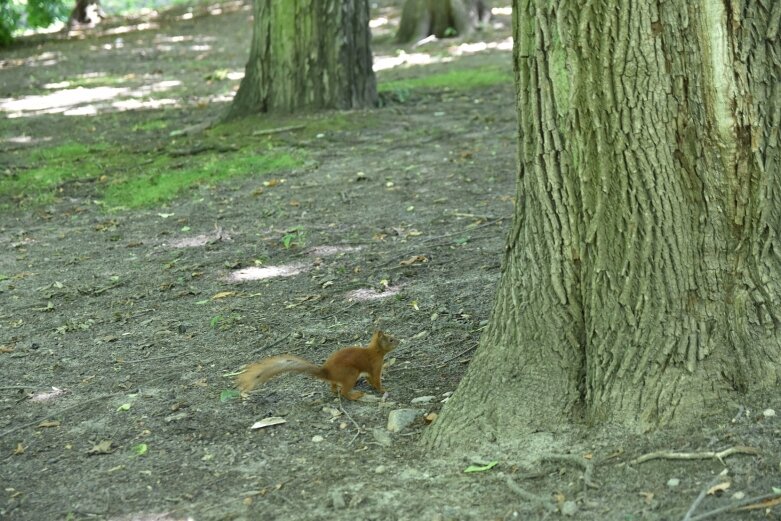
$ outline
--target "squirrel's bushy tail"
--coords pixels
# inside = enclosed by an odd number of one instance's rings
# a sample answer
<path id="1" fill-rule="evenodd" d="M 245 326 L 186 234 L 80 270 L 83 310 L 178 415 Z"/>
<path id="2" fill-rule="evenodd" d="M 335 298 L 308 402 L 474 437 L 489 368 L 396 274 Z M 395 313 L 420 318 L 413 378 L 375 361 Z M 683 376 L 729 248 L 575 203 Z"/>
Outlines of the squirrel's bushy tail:
<path id="1" fill-rule="evenodd" d="M 278 355 L 249 365 L 245 371 L 238 376 L 236 381 L 239 389 L 244 392 L 250 391 L 257 386 L 282 373 L 290 372 L 305 373 L 317 378 L 323 379 L 327 379 L 324 369 L 303 358 L 292 355 Z"/>

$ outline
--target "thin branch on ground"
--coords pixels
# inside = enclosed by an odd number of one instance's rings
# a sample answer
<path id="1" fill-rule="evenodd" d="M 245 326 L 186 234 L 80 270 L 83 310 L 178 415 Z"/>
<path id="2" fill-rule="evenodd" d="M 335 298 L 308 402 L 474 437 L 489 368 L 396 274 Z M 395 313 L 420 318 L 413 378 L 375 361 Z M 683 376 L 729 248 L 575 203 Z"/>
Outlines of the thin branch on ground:
<path id="1" fill-rule="evenodd" d="M 701 521 L 710 517 L 716 516 L 716 515 L 734 510 L 748 510 L 748 506 L 762 501 L 774 499 L 781 499 L 781 494 L 775 492 L 759 496 L 750 497 L 722 507 L 692 517 L 687 521 Z"/>
<path id="2" fill-rule="evenodd" d="M 299 130 L 303 129 L 307 126 L 303 125 L 294 125 L 292 126 L 286 126 L 268 129 L 264 129 L 253 131 L 251 135 L 254 136 L 259 136 L 285 132 Z"/>
<path id="3" fill-rule="evenodd" d="M 632 461 L 632 464 L 639 464 L 650 460 L 657 459 L 691 460 L 704 459 L 717 459 L 723 464 L 723 459 L 734 454 L 747 454 L 754 455 L 759 454 L 758 450 L 752 447 L 744 446 L 736 446 L 717 452 L 710 451 L 698 452 L 686 452 L 658 451 L 646 454 Z"/>
<path id="4" fill-rule="evenodd" d="M 581 467 L 584 471 L 584 475 L 583 477 L 585 486 L 596 489 L 600 487 L 593 479 L 593 472 L 594 466 L 593 462 L 581 456 L 569 454 L 547 454 L 542 456 L 542 460 L 561 462 L 568 463 Z"/>
<path id="5" fill-rule="evenodd" d="M 13 390 L 20 390 L 31 389 L 35 386 L 32 385 L 28 386 L 8 386 L 0 387 L 0 391 Z"/>
<path id="6" fill-rule="evenodd" d="M 0 440 L 15 432 L 40 423 L 45 420 L 61 416 L 70 411 L 91 403 L 112 398 L 116 396 L 124 395 L 128 394 L 128 391 L 117 391 L 119 392 L 108 393 L 76 403 L 72 405 L 45 415 L 33 421 L 18 425 L 0 433 Z M 165 375 L 167 376 L 154 378 L 137 386 L 148 385 L 166 379 L 170 379 L 170 375 Z"/>
<path id="7" fill-rule="evenodd" d="M 523 499 L 538 507 L 540 507 L 549 512 L 555 512 L 557 509 L 556 505 L 551 501 L 544 497 L 528 491 L 519 486 L 510 476 L 506 476 L 506 484 L 511 491 L 515 493 Z"/>
<path id="8" fill-rule="evenodd" d="M 186 350 L 180 350 L 180 351 L 166 355 L 163 355 L 155 357 L 143 358 L 127 360 L 118 360 L 118 363 L 124 363 L 129 364 L 156 361 L 172 358 L 176 358 L 181 356 Z"/>
<path id="9" fill-rule="evenodd" d="M 348 444 L 348 446 L 352 445 L 357 438 L 363 431 L 363 430 L 351 416 L 344 408 L 342 403 L 341 396 L 338 396 L 339 402 L 339 408 L 344 415 L 352 422 L 356 429 L 356 433 L 355 435 Z"/>
<path id="10" fill-rule="evenodd" d="M 275 341 L 269 345 L 253 350 L 251 354 L 254 355 L 264 351 L 267 351 L 275 347 L 280 344 L 287 339 L 293 334 L 289 333 L 281 338 Z"/>
<path id="11" fill-rule="evenodd" d="M 691 521 L 693 515 L 695 511 L 700 504 L 704 499 L 710 489 L 719 483 L 725 480 L 726 476 L 719 474 L 714 478 L 706 484 L 706 485 L 695 499 L 688 510 L 683 519 L 683 521 Z"/>
<path id="12" fill-rule="evenodd" d="M 5 431 L 0 434 L 0 439 L 3 439 L 17 431 L 33 426 L 40 423 L 45 420 L 59 416 L 60 416 L 69 411 L 94 402 L 114 397 L 115 396 L 126 394 L 126 391 L 106 394 L 94 398 L 79 402 L 68 407 L 41 417 L 33 421 L 18 425 Z"/>

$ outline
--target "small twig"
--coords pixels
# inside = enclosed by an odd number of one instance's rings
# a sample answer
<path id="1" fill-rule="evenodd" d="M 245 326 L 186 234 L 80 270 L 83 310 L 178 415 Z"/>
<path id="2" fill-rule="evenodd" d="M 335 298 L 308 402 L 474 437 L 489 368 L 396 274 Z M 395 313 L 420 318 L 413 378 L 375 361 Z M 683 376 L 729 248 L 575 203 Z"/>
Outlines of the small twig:
<path id="1" fill-rule="evenodd" d="M 353 424 L 356 428 L 356 433 L 355 435 L 348 444 L 348 446 L 352 444 L 363 431 L 361 428 L 343 407 L 340 394 L 338 395 L 339 403 L 339 407 L 341 411 Z"/>
<path id="2" fill-rule="evenodd" d="M 0 391 L 13 390 L 21 390 L 30 389 L 34 386 L 30 385 L 32 386 L 8 386 L 0 387 Z"/>
<path id="3" fill-rule="evenodd" d="M 654 459 L 694 460 L 699 459 L 718 459 L 723 465 L 723 459 L 734 454 L 747 454 L 754 455 L 759 454 L 758 450 L 754 448 L 745 446 L 736 446 L 717 452 L 708 451 L 702 452 L 685 452 L 657 451 L 643 455 L 632 461 L 632 464 L 639 464 Z"/>
<path id="4" fill-rule="evenodd" d="M 47 419 L 63 415 L 65 413 L 96 401 L 107 399 L 122 395 L 127 394 L 127 391 L 119 391 L 112 393 L 104 394 L 87 400 L 81 401 L 72 405 L 43 416 L 36 420 L 19 425 L 0 433 L 0 440 L 15 432 L 37 424 Z M 145 385 L 149 385 L 164 379 L 170 379 L 169 375 L 164 376 L 151 379 L 138 386 Z"/>
<path id="5" fill-rule="evenodd" d="M 263 351 L 269 350 L 275 347 L 286 340 L 288 338 L 293 334 L 289 333 L 284 336 L 276 341 L 275 341 L 269 345 L 253 350 L 252 353 L 253 355 L 259 353 Z"/>
<path id="6" fill-rule="evenodd" d="M 268 135 L 278 133 L 303 129 L 305 128 L 305 125 L 294 125 L 292 126 L 287 126 L 275 128 L 267 129 L 263 129 L 252 132 L 251 136 L 257 136 Z"/>
<path id="7" fill-rule="evenodd" d="M 479 344 L 479 342 L 475 342 L 470 347 L 455 355 L 445 360 L 445 361 L 432 364 L 418 365 L 411 367 L 394 367 L 389 370 L 394 371 L 401 370 L 399 371 L 415 370 L 429 368 L 441 368 L 445 366 L 449 363 L 459 358 L 465 354 L 475 349 Z"/>
<path id="8" fill-rule="evenodd" d="M 62 409 L 53 413 L 51 413 L 33 421 L 18 425 L 5 431 L 0 436 L 0 440 L 10 435 L 15 432 L 37 424 L 47 419 L 59 416 L 69 411 L 90 403 L 98 401 L 127 393 L 123 392 L 105 394 L 88 400 L 82 401 L 71 406 Z"/>
<path id="9" fill-rule="evenodd" d="M 585 486 L 596 489 L 600 487 L 593 479 L 593 473 L 594 465 L 592 461 L 588 460 L 581 456 L 566 454 L 548 454 L 542 456 L 542 460 L 570 463 L 580 467 L 584 470 L 584 475 L 583 477 Z"/>
<path id="10" fill-rule="evenodd" d="M 550 501 L 543 497 L 527 491 L 518 485 L 510 476 L 506 476 L 506 484 L 508 488 L 523 499 L 532 503 L 544 509 L 549 512 L 556 512 L 556 506 Z"/>
<path id="11" fill-rule="evenodd" d="M 175 157 L 192 156 L 207 152 L 212 150 L 221 153 L 225 153 L 238 151 L 239 147 L 228 145 L 229 146 L 206 144 L 208 145 L 201 145 L 188 149 L 182 149 L 170 151 L 168 156 Z"/>
<path id="12" fill-rule="evenodd" d="M 683 519 L 683 521 L 691 521 L 692 516 L 697 508 L 706 496 L 709 490 L 714 486 L 724 480 L 725 476 L 720 474 L 714 478 L 704 487 L 696 498 L 691 505 L 689 509 Z"/>
<path id="13" fill-rule="evenodd" d="M 700 521 L 719 514 L 733 510 L 743 510 L 746 508 L 741 508 L 756 502 L 762 501 L 775 498 L 781 498 L 781 494 L 775 493 L 770 493 L 764 495 L 747 498 L 736 502 L 704 513 L 696 516 L 691 517 L 689 521 Z"/>
<path id="14" fill-rule="evenodd" d="M 118 363 L 135 363 L 155 361 L 172 358 L 178 357 L 182 355 L 182 354 L 186 350 L 182 350 L 175 353 L 142 359 L 123 360 L 119 360 Z"/>

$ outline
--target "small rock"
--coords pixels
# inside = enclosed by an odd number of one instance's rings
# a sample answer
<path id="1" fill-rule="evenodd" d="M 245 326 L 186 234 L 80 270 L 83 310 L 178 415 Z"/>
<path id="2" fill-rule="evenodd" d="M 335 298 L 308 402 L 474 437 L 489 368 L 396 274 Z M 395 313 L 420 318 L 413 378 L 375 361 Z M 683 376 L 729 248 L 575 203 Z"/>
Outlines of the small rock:
<path id="1" fill-rule="evenodd" d="M 578 511 L 578 507 L 575 501 L 565 501 L 561 506 L 561 514 L 567 516 L 571 516 L 575 515 Z"/>
<path id="2" fill-rule="evenodd" d="M 670 488 L 674 488 L 679 486 L 680 484 L 680 480 L 677 478 L 672 478 L 668 480 L 667 485 Z"/>
<path id="3" fill-rule="evenodd" d="M 417 417 L 423 412 L 419 409 L 397 409 L 390 412 L 388 417 L 387 430 L 391 432 L 399 432 L 414 422 Z"/>
<path id="4" fill-rule="evenodd" d="M 434 397 L 436 396 L 422 396 L 412 399 L 411 402 L 413 404 L 425 404 L 429 403 L 436 398 Z"/>
<path id="5" fill-rule="evenodd" d="M 179 412 L 166 416 L 164 419 L 165 422 L 170 422 L 179 421 L 187 418 L 190 415 L 186 412 Z"/>
<path id="6" fill-rule="evenodd" d="M 311 441 L 315 443 L 319 443 L 323 441 L 324 441 L 324 437 L 320 435 L 316 435 L 312 437 Z"/>
<path id="7" fill-rule="evenodd" d="M 776 413 L 774 409 L 768 408 L 769 409 L 765 409 L 762 414 L 766 418 L 775 417 L 776 415 Z"/>
<path id="8" fill-rule="evenodd" d="M 435 412 L 431 412 L 427 414 L 426 414 L 424 418 L 425 422 L 429 424 L 433 423 L 437 418 L 438 416 L 439 415 Z"/>
<path id="9" fill-rule="evenodd" d="M 745 492 L 739 491 L 740 492 L 736 492 L 730 497 L 735 500 L 742 500 L 745 496 Z"/>
<path id="10" fill-rule="evenodd" d="M 375 473 L 377 474 L 381 474 L 385 473 L 386 469 L 386 466 L 382 465 L 378 465 L 374 470 Z"/>
<path id="11" fill-rule="evenodd" d="M 388 433 L 388 431 L 378 428 L 372 429 L 372 434 L 377 443 L 385 447 L 389 447 L 392 445 L 392 441 L 391 437 Z"/>
<path id="12" fill-rule="evenodd" d="M 332 491 L 331 496 L 332 504 L 334 509 L 343 509 L 346 507 L 346 503 L 344 499 L 344 495 L 339 491 Z"/>

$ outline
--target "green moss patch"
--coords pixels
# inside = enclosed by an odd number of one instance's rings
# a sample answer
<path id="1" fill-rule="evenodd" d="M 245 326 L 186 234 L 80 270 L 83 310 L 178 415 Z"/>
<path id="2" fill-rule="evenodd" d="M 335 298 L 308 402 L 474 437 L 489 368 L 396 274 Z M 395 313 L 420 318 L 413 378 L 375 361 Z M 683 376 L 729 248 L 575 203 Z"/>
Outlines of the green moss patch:
<path id="1" fill-rule="evenodd" d="M 27 162 L 30 168 L 18 168 L 0 177 L 0 199 L 13 201 L 26 205 L 46 204 L 56 199 L 58 195 L 72 192 L 70 184 L 78 185 L 76 191 L 81 195 L 85 189 L 92 193 L 88 195 L 102 201 L 107 208 L 133 208 L 163 203 L 175 197 L 185 190 L 199 184 L 219 182 L 233 177 L 258 175 L 294 167 L 301 163 L 301 159 L 286 153 L 277 152 L 270 147 L 262 152 L 248 146 L 235 152 L 199 154 L 177 158 L 166 154 L 152 154 L 112 147 L 104 144 L 90 145 L 67 143 L 63 145 L 33 152 Z"/>
<path id="2" fill-rule="evenodd" d="M 110 208 L 133 208 L 163 203 L 172 199 L 188 188 L 203 184 L 211 184 L 234 177 L 256 175 L 292 168 L 300 164 L 300 160 L 288 154 L 269 152 L 259 156 L 245 152 L 231 155 L 219 154 L 211 154 L 195 164 L 181 168 L 173 168 L 169 159 L 158 161 L 145 172 L 132 177 L 121 178 L 110 184 L 104 192 L 103 202 Z"/>
<path id="3" fill-rule="evenodd" d="M 455 90 L 468 90 L 479 88 L 512 83 L 513 79 L 512 70 L 496 67 L 489 68 L 465 69 L 459 70 L 455 69 L 442 73 L 413 78 L 388 81 L 379 83 L 378 88 L 380 92 L 423 89 L 442 89 L 447 88 Z"/>

